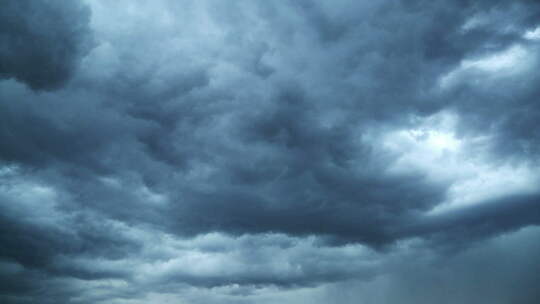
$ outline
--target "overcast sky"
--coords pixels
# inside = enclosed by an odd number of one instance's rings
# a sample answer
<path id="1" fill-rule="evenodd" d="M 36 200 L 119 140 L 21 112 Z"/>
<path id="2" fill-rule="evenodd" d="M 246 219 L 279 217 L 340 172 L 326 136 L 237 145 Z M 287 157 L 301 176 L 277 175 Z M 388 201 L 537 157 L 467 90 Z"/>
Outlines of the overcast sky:
<path id="1" fill-rule="evenodd" d="M 540 3 L 536 1 L 460 0 L 216 1 L 136 0 L 2 0 L 0 12 L 0 302 L 7 304 L 162 304 L 332 303 L 349 304 L 538 304 L 540 292 Z"/>

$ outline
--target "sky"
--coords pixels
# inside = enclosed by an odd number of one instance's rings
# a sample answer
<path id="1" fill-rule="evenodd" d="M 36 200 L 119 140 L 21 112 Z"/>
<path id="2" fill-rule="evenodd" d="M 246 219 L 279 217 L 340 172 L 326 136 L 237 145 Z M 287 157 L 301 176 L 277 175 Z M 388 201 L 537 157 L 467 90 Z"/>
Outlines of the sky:
<path id="1" fill-rule="evenodd" d="M 190 304 L 306 303 L 375 304 L 537 304 L 540 297 L 540 2 L 530 0 L 338 0 L 334 1 L 100 0 L 3 0 L 0 15 L 0 303 L 133 304 L 151 303 Z"/>

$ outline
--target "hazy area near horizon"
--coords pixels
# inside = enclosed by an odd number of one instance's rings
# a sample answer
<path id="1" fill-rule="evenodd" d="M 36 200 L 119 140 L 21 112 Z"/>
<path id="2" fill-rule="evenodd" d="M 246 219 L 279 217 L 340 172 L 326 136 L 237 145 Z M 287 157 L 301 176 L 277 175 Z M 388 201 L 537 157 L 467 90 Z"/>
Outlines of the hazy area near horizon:
<path id="1" fill-rule="evenodd" d="M 335 1 L 99 0 L 0 0 L 0 304 L 181 304 L 329 304 L 538 304 L 540 294 L 540 2 L 521 0 L 339 0 Z"/>

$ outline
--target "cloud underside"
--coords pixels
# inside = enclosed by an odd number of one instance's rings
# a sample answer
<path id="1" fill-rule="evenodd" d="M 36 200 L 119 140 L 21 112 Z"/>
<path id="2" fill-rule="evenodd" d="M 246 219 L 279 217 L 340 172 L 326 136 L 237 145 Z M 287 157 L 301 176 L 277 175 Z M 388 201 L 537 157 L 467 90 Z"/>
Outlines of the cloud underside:
<path id="1" fill-rule="evenodd" d="M 422 1 L 255 2 L 157 1 L 149 3 L 125 1 L 8 1 L 0 13 L 0 279 L 1 303 L 157 303 L 185 301 L 189 303 L 326 303 L 337 297 L 341 303 L 431 303 L 446 296 L 448 303 L 534 303 L 539 249 L 540 194 L 537 156 L 540 152 L 539 55 L 540 5 L 533 1 Z M 505 284 L 505 272 L 521 284 Z M 479 294 L 472 290 L 480 279 Z"/>

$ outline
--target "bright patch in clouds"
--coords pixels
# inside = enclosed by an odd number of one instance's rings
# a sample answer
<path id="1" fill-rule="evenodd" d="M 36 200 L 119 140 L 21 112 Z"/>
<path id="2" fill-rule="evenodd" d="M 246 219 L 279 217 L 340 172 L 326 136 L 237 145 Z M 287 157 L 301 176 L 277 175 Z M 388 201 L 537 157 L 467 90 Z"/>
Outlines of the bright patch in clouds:
<path id="1" fill-rule="evenodd" d="M 538 27 L 533 30 L 530 30 L 528 31 L 524 34 L 524 38 L 530 40 L 540 40 L 540 27 Z"/>
<path id="2" fill-rule="evenodd" d="M 455 128 L 459 122 L 457 116 L 448 112 L 441 112 L 420 122 L 418 127 L 411 129 L 399 130 L 388 133 L 385 137 L 383 146 L 386 150 L 400 155 L 389 171 L 396 174 L 411 172 L 422 172 L 431 180 L 437 182 L 450 182 L 446 200 L 433 208 L 429 213 L 439 213 L 473 204 L 476 204 L 510 195 L 521 193 L 535 193 L 540 177 L 538 171 L 524 165 L 498 165 L 492 164 L 486 152 L 482 147 L 480 138 L 457 138 L 455 132 Z M 474 150 L 474 155 L 470 152 Z"/>
<path id="3" fill-rule="evenodd" d="M 504 197 L 515 194 L 527 194 L 536 192 L 539 180 L 538 171 L 525 166 L 517 166 L 507 165 L 498 167 L 485 163 L 474 163 L 464 161 L 462 169 L 471 175 L 457 181 L 451 186 L 448 192 L 448 197 L 447 201 L 433 209 L 431 213 L 438 213 L 447 211 L 456 208 Z"/>
<path id="4" fill-rule="evenodd" d="M 534 51 L 523 45 L 516 44 L 503 51 L 478 58 L 470 58 L 463 60 L 457 68 L 446 74 L 439 79 L 439 87 L 444 90 L 450 88 L 459 83 L 466 81 L 475 84 L 480 84 L 504 77 L 520 74 L 528 70 L 535 61 Z"/>
<path id="5" fill-rule="evenodd" d="M 471 59 L 463 61 L 461 67 L 463 69 L 467 69 L 471 68 L 481 70 L 487 72 L 494 72 L 507 69 L 514 69 L 519 68 L 520 64 L 527 59 L 528 52 L 525 48 L 519 45 L 515 45 L 504 51 L 499 53 L 476 59 Z"/>
<path id="6" fill-rule="evenodd" d="M 454 134 L 438 130 L 422 130 L 414 129 L 409 132 L 414 138 L 417 142 L 421 142 L 421 144 L 425 145 L 425 148 L 430 149 L 436 152 L 450 151 L 454 151 L 459 149 L 461 143 L 460 140 L 456 139 Z"/>

